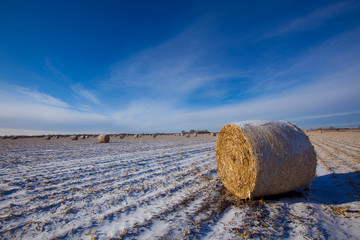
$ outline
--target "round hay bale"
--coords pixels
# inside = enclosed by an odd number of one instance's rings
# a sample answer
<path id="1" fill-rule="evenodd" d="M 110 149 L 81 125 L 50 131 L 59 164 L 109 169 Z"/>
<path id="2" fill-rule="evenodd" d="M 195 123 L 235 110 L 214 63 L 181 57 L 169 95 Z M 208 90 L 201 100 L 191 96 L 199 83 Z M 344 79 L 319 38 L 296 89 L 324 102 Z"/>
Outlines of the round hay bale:
<path id="1" fill-rule="evenodd" d="M 72 138 L 70 139 L 74 141 L 78 140 L 78 136 L 74 135 L 76 136 L 72 136 L 69 138 Z"/>
<path id="2" fill-rule="evenodd" d="M 312 145 L 308 138 L 302 130 L 296 126 L 284 121 L 246 121 L 227 125 L 222 128 L 217 139 L 216 150 L 216 158 L 220 177 L 225 187 L 233 194 L 241 199 L 286 193 L 307 185 L 312 181 L 315 175 L 316 167 L 316 154 Z"/>
<path id="3" fill-rule="evenodd" d="M 216 135 L 216 133 L 212 133 L 209 135 L 215 137 Z"/>
<path id="4" fill-rule="evenodd" d="M 186 138 L 190 138 L 190 134 L 186 134 L 185 136 Z"/>
<path id="5" fill-rule="evenodd" d="M 192 135 L 195 137 L 199 136 L 195 133 L 195 134 Z"/>
<path id="6" fill-rule="evenodd" d="M 98 139 L 98 143 L 109 143 L 110 140 L 110 136 L 109 135 L 103 134 L 104 135 L 99 135 L 97 139 Z"/>
<path id="7" fill-rule="evenodd" d="M 154 134 L 153 133 L 152 138 L 156 138 L 157 136 L 158 135 Z"/>
<path id="8" fill-rule="evenodd" d="M 44 139 L 46 140 L 50 140 L 51 138 L 51 136 L 45 136 Z"/>
<path id="9" fill-rule="evenodd" d="M 72 141 L 73 140 L 78 140 L 78 136 L 75 135 L 70 137 Z"/>

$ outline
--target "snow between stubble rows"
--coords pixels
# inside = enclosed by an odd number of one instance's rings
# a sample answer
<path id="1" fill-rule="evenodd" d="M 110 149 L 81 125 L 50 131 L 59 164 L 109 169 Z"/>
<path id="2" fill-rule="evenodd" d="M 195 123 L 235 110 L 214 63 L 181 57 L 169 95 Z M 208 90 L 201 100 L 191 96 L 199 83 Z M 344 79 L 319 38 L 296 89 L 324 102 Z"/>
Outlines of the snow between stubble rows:
<path id="1" fill-rule="evenodd" d="M 27 239 L 92 239 L 125 238 L 134 239 L 244 239 L 248 238 L 285 239 L 348 239 L 360 237 L 359 228 L 359 153 L 360 147 L 358 135 L 353 138 L 346 137 L 342 139 L 328 135 L 312 134 L 310 138 L 316 149 L 319 161 L 316 178 L 308 191 L 302 191 L 281 196 L 239 204 L 227 195 L 217 173 L 215 155 L 216 138 L 206 137 L 189 138 L 179 137 L 167 137 L 132 139 L 114 139 L 108 144 L 98 144 L 92 139 L 73 141 L 63 139 L 47 141 L 41 139 L 27 140 L 3 140 L 0 144 L 0 162 L 1 166 L 0 181 L 1 200 L 0 205 L 0 237 L 6 239 L 14 238 Z M 347 209 L 338 215 L 337 209 Z"/>
<path id="2" fill-rule="evenodd" d="M 0 235 L 6 238 L 20 237 L 24 238 L 45 239 L 60 237 L 67 238 L 81 238 L 88 239 L 93 236 L 100 238 L 130 236 L 138 238 L 159 237 L 169 237 L 183 234 L 189 224 L 203 214 L 191 215 L 211 201 L 211 195 L 218 195 L 216 189 L 219 184 L 216 172 L 216 164 L 214 160 L 215 138 L 197 138 L 190 141 L 187 139 L 125 140 L 102 145 L 88 142 L 88 146 L 80 142 L 52 140 L 58 141 L 58 145 L 54 144 L 27 143 L 25 152 L 19 147 L 2 154 L 2 158 L 0 218 L 1 222 Z"/>

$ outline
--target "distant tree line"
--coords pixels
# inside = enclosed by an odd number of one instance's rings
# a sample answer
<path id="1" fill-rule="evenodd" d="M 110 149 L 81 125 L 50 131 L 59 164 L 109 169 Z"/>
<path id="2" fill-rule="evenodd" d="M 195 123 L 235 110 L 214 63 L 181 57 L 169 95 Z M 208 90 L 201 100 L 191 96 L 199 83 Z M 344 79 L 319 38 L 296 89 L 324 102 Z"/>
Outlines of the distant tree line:
<path id="1" fill-rule="evenodd" d="M 187 133 L 192 134 L 198 133 L 196 134 L 210 133 L 207 129 L 203 130 L 195 130 L 194 129 L 190 130 L 189 132 L 187 132 L 184 130 L 181 131 L 182 134 L 189 134 Z"/>
<path id="2" fill-rule="evenodd" d="M 311 128 L 310 131 L 319 130 L 333 130 L 331 131 L 337 130 L 335 131 L 350 129 L 356 129 L 356 127 L 350 128 L 352 127 L 346 127 L 340 128 L 336 127 L 338 128 L 331 126 L 327 127 L 323 127 L 315 128 L 316 129 Z M 360 129 L 360 123 L 357 128 Z"/>

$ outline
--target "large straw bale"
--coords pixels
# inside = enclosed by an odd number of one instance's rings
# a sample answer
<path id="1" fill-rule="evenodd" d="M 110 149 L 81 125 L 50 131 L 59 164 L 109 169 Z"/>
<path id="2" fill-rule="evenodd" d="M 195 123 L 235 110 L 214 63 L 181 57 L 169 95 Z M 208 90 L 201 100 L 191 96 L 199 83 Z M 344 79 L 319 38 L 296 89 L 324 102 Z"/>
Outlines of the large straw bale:
<path id="1" fill-rule="evenodd" d="M 98 139 L 98 143 L 109 143 L 110 139 L 110 136 L 106 134 L 102 134 L 104 135 L 99 135 L 97 139 Z"/>
<path id="2" fill-rule="evenodd" d="M 239 198 L 244 199 L 284 193 L 294 190 L 307 185 L 312 181 L 315 175 L 316 165 L 316 154 L 313 147 L 308 138 L 303 131 L 294 124 L 282 121 L 247 121 L 227 125 L 222 128 L 217 139 L 216 150 L 216 159 L 221 180 L 227 189 Z"/>

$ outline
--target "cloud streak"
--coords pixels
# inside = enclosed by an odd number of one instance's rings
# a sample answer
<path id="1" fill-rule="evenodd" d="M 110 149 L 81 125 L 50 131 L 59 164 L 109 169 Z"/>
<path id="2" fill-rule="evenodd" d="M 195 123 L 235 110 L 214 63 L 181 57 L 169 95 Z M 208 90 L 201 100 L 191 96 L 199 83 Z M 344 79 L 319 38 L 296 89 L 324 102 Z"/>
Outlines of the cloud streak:
<path id="1" fill-rule="evenodd" d="M 0 91 L 0 125 L 3 129 L 14 129 L 18 128 L 23 129 L 34 129 L 43 130 L 47 132 L 51 130 L 56 132 L 59 131 L 70 131 L 85 130 L 88 128 L 99 131 L 107 129 L 100 127 L 110 121 L 101 114 L 92 112 L 86 112 L 77 110 L 72 106 L 62 101 L 47 94 L 14 85 L 3 84 L 3 88 Z"/>
<path id="2" fill-rule="evenodd" d="M 48 105 L 65 108 L 71 107 L 68 104 L 57 98 L 55 98 L 47 94 L 41 93 L 35 90 L 32 91 L 26 88 L 21 87 L 17 86 L 13 86 L 16 92 L 29 97 L 34 100 L 40 103 L 42 103 Z"/>
<path id="3" fill-rule="evenodd" d="M 115 88 L 135 94 L 140 93 L 141 95 L 145 92 L 153 98 L 165 98 L 177 101 L 186 98 L 198 90 L 210 83 L 236 75 L 239 70 L 233 71 L 227 71 L 217 64 L 215 59 L 210 56 L 224 43 L 218 42 L 213 38 L 214 30 L 209 29 L 209 20 L 198 20 L 200 21 L 178 35 L 159 45 L 149 48 L 137 53 L 130 57 L 112 65 L 110 70 L 111 78 L 104 83 L 105 88 Z"/>
<path id="4" fill-rule="evenodd" d="M 100 103 L 98 99 L 92 91 L 84 88 L 81 83 L 78 83 L 73 85 L 72 84 L 71 89 L 72 91 L 74 96 L 79 100 L 84 99 L 89 102 L 94 104 L 98 104 Z"/>
<path id="5" fill-rule="evenodd" d="M 146 102 L 132 102 L 129 108 L 119 111 L 116 117 L 120 123 L 123 118 L 134 129 L 147 130 L 141 127 L 141 121 L 135 121 L 137 124 L 131 124 L 131 119 L 142 119 L 138 116 L 145 116 L 147 126 L 154 128 L 158 125 L 166 129 L 207 128 L 218 130 L 221 125 L 236 121 L 251 119 L 287 119 L 298 120 L 305 123 L 307 120 L 319 118 L 319 116 L 342 116 L 357 113 L 354 109 L 359 109 L 360 95 L 360 86 L 358 82 L 360 73 L 360 30 L 355 30 L 335 37 L 299 55 L 288 59 L 282 66 L 270 65 L 265 68 L 256 67 L 233 77 L 245 77 L 252 80 L 252 85 L 248 92 L 257 97 L 232 104 L 222 104 L 218 107 L 208 107 L 200 109 L 175 107 L 173 103 L 167 103 L 154 101 Z"/>
<path id="6" fill-rule="evenodd" d="M 359 6 L 359 4 L 353 1 L 343 1 L 334 4 L 317 9 L 304 16 L 299 17 L 293 19 L 279 27 L 275 30 L 263 36 L 263 39 L 275 37 L 294 32 L 311 30 L 319 27 L 327 21 L 331 19 L 339 16 L 353 10 Z"/>

